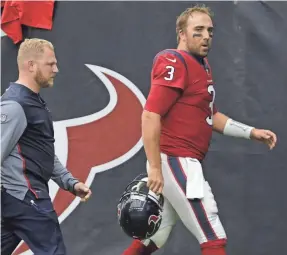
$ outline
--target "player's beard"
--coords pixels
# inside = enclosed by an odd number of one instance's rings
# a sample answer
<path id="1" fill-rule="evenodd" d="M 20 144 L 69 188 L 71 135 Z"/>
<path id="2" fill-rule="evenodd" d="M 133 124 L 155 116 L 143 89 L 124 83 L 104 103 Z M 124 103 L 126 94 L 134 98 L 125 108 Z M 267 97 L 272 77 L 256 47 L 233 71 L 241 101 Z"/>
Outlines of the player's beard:
<path id="1" fill-rule="evenodd" d="M 199 57 L 203 58 L 207 56 L 210 48 L 208 46 L 208 48 L 203 50 L 201 45 L 197 47 L 196 48 L 192 46 L 190 47 L 188 47 L 190 53 Z"/>
<path id="2" fill-rule="evenodd" d="M 53 83 L 54 79 L 52 77 L 48 79 L 44 77 L 40 69 L 38 69 L 36 73 L 35 80 L 38 85 L 42 88 L 52 87 L 53 85 Z"/>
<path id="3" fill-rule="evenodd" d="M 186 43 L 186 47 L 191 54 L 202 58 L 206 57 L 211 48 L 211 42 L 208 42 L 206 43 L 208 47 L 204 49 L 202 47 L 202 43 L 197 43 L 197 45 L 193 43 L 187 41 Z"/>

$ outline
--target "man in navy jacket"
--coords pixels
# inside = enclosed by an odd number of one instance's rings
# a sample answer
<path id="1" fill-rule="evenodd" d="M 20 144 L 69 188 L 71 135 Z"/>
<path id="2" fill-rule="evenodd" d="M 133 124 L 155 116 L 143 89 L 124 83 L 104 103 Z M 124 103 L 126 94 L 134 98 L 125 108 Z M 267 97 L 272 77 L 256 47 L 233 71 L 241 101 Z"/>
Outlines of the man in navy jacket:
<path id="1" fill-rule="evenodd" d="M 86 185 L 75 178 L 60 162 L 55 154 L 54 143 L 54 133 L 51 113 L 46 104 L 39 94 L 41 88 L 53 87 L 54 78 L 58 71 L 56 58 L 53 45 L 48 40 L 34 39 L 26 39 L 20 46 L 17 59 L 19 71 L 19 79 L 15 82 L 11 82 L 9 87 L 1 98 L 1 206 L 2 210 L 1 229 L 1 254 L 6 255 L 11 254 L 21 240 L 25 241 L 34 254 L 48 255 L 57 254 L 66 254 L 66 251 L 57 215 L 49 195 L 48 182 L 51 178 L 63 189 L 69 191 L 83 200 L 87 200 L 91 196 L 91 191 Z"/>

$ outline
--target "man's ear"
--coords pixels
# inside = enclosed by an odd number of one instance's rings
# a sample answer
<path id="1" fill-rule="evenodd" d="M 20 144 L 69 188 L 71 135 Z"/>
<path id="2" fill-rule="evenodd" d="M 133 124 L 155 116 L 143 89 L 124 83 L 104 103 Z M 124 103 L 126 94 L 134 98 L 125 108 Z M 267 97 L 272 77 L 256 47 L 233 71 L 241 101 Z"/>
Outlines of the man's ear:
<path id="1" fill-rule="evenodd" d="M 35 70 L 35 62 L 32 60 L 28 60 L 27 65 L 28 65 L 28 69 L 31 73 L 32 72 Z"/>

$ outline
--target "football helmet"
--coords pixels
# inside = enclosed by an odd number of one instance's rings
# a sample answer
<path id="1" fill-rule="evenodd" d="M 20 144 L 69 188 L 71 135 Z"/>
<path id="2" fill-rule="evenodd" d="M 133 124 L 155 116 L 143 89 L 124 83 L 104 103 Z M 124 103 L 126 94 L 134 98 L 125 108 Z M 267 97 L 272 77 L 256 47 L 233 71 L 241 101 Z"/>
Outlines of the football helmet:
<path id="1" fill-rule="evenodd" d="M 128 184 L 125 190 L 120 199 L 117 207 L 118 211 L 118 221 L 121 227 L 126 234 L 130 237 L 141 240 L 146 239 L 154 235 L 158 230 L 160 226 L 162 219 L 162 211 L 164 200 L 163 195 L 157 195 L 153 192 L 148 189 L 147 184 L 148 179 L 146 174 L 141 174 L 135 178 L 132 182 Z"/>

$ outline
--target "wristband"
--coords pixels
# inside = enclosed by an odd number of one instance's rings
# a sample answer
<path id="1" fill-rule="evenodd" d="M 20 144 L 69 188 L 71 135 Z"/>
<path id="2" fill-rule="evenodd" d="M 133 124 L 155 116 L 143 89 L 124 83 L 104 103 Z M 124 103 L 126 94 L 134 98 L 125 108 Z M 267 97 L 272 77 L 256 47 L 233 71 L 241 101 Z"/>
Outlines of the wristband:
<path id="1" fill-rule="evenodd" d="M 229 136 L 237 137 L 241 138 L 250 139 L 251 130 L 254 128 L 252 127 L 239 122 L 233 120 L 229 118 L 226 123 L 223 132 L 223 134 Z"/>

